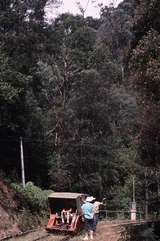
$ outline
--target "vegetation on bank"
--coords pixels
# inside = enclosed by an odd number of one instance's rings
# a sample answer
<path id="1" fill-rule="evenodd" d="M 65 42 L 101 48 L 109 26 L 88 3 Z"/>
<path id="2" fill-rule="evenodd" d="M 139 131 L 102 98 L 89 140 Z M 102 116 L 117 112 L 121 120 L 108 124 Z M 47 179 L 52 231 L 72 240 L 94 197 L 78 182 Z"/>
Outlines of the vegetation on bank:
<path id="1" fill-rule="evenodd" d="M 37 212 L 40 216 L 47 212 L 48 208 L 48 195 L 53 191 L 49 190 L 43 190 L 39 187 L 35 186 L 32 182 L 27 182 L 25 188 L 23 188 L 21 184 L 11 183 L 11 187 L 15 190 L 17 194 L 20 194 L 29 208 L 29 211 L 30 209 L 32 213 Z"/>
<path id="2" fill-rule="evenodd" d="M 21 184 L 13 183 L 10 181 L 4 181 L 4 179 L 0 179 L 0 210 L 1 214 L 0 227 L 0 238 L 4 237 L 8 235 L 15 235 L 20 232 L 36 228 L 40 226 L 46 226 L 48 220 L 49 214 L 49 210 L 47 198 L 49 193 L 53 191 L 49 190 L 43 190 L 30 182 L 26 184 L 26 188 L 24 189 Z"/>

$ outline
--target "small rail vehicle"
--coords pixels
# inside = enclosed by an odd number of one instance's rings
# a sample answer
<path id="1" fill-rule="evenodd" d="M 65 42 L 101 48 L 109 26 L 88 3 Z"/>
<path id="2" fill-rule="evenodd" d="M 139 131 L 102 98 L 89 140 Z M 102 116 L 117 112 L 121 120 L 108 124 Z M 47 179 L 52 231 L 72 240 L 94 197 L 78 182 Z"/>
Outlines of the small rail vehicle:
<path id="1" fill-rule="evenodd" d="M 76 233 L 81 229 L 83 225 L 81 207 L 84 202 L 84 201 L 87 196 L 86 194 L 77 193 L 63 192 L 53 192 L 48 196 L 48 200 L 50 211 L 50 216 L 46 229 L 48 231 L 58 231 L 65 232 Z"/>

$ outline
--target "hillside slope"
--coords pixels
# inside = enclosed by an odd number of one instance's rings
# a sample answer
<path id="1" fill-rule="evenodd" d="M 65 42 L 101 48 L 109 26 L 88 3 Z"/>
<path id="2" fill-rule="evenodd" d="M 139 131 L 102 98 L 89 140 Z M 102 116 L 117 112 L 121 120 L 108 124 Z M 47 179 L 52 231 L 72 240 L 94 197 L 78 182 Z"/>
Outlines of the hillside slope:
<path id="1" fill-rule="evenodd" d="M 20 227 L 18 221 L 18 217 L 20 213 L 21 201 L 20 199 L 12 189 L 9 185 L 2 180 L 0 180 L 0 238 L 4 237 L 4 236 L 12 234 L 16 234 L 20 232 Z"/>

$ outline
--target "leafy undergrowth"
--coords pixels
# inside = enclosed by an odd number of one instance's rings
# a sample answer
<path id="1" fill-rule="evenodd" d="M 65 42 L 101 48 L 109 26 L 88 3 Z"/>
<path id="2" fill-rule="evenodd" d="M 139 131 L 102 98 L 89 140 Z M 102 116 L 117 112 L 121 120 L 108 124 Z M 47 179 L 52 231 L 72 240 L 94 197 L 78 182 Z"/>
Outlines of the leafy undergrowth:
<path id="1" fill-rule="evenodd" d="M 11 183 L 9 184 L 3 180 L 0 180 L 0 239 L 5 236 L 14 235 L 20 232 L 25 231 L 29 229 L 38 227 L 46 224 L 48 215 L 47 196 L 52 191 L 44 191 L 30 182 L 26 184 L 25 190 L 20 184 Z"/>

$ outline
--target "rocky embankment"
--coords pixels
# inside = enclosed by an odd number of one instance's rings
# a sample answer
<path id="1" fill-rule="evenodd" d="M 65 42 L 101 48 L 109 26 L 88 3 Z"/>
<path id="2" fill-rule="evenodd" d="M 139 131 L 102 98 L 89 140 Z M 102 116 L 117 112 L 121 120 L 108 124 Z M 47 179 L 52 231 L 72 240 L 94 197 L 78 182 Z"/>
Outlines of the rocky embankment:
<path id="1" fill-rule="evenodd" d="M 14 235 L 20 232 L 21 231 L 20 228 L 18 221 L 18 217 L 20 213 L 20 208 L 21 204 L 20 200 L 16 194 L 9 185 L 2 180 L 0 180 L 0 239 L 1 239 L 5 236 L 10 235 Z"/>

